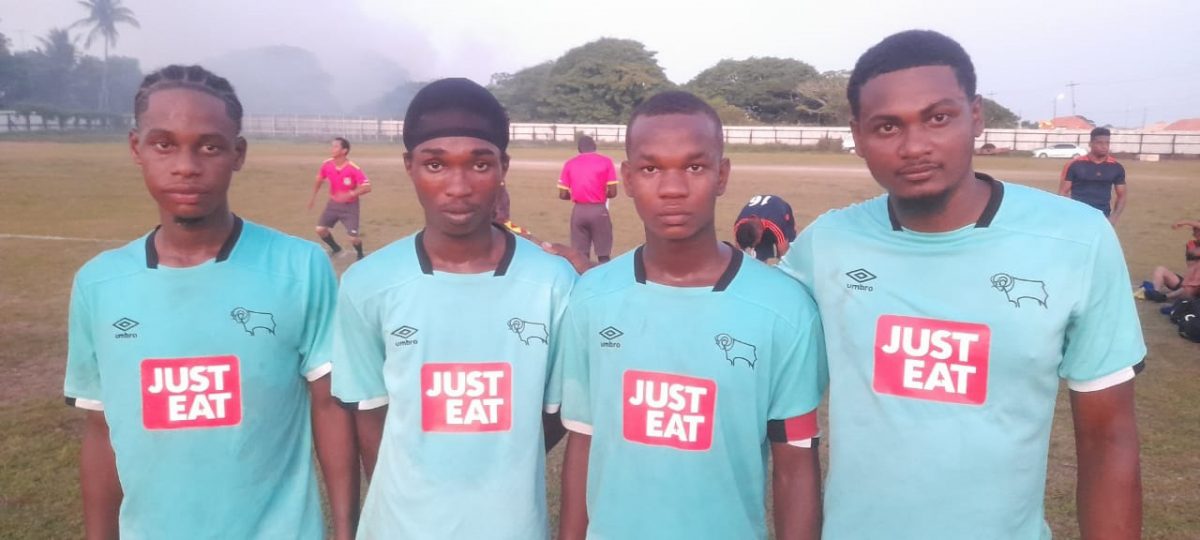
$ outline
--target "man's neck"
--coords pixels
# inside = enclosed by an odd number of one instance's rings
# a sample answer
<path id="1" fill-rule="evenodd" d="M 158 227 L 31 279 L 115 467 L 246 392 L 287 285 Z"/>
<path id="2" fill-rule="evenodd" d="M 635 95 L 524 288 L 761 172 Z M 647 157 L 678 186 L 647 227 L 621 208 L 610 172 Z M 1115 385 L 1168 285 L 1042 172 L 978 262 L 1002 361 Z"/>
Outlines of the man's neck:
<path id="1" fill-rule="evenodd" d="M 1089 154 L 1089 159 L 1096 163 L 1102 163 L 1108 159 L 1108 154 L 1103 155 Z"/>
<path id="2" fill-rule="evenodd" d="M 949 195 L 941 208 L 928 212 L 910 211 L 896 201 L 889 201 L 901 226 L 912 231 L 931 233 L 947 232 L 959 229 L 978 222 L 991 197 L 991 187 L 987 182 L 977 179 L 971 170 L 969 178 L 962 180 Z"/>
<path id="3" fill-rule="evenodd" d="M 734 250 L 717 241 L 714 228 L 710 227 L 692 238 L 684 240 L 672 241 L 648 236 L 643 249 L 643 261 L 645 266 L 647 279 L 656 283 L 678 287 L 702 287 L 715 285 L 727 267 Z"/>
<path id="4" fill-rule="evenodd" d="M 337 157 L 333 158 L 336 167 L 341 168 L 349 161 L 347 156 Z"/>
<path id="5" fill-rule="evenodd" d="M 505 233 L 488 224 L 485 228 L 465 236 L 450 236 L 431 228 L 425 228 L 422 237 L 424 248 L 430 259 L 431 265 L 435 270 L 453 273 L 480 273 L 495 269 L 503 256 L 506 245 Z"/>
<path id="6" fill-rule="evenodd" d="M 170 267 L 188 267 L 198 265 L 216 257 L 232 232 L 235 220 L 233 215 L 226 207 L 197 221 L 179 221 L 173 215 L 161 214 L 161 225 L 154 237 L 155 246 L 159 259 L 159 264 Z"/>

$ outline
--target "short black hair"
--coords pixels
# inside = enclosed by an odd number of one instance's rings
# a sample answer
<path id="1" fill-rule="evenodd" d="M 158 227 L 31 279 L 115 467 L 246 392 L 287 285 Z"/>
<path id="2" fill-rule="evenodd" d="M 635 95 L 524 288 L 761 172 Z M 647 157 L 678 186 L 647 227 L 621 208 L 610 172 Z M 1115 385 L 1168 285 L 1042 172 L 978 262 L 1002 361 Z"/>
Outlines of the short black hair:
<path id="1" fill-rule="evenodd" d="M 714 108 L 704 100 L 689 92 L 676 90 L 671 90 L 656 94 L 635 107 L 626 126 L 625 141 L 626 153 L 630 148 L 630 136 L 634 124 L 637 118 L 645 116 L 658 116 L 674 114 L 703 114 L 712 121 L 720 148 L 724 148 L 724 138 L 723 125 L 720 118 Z"/>
<path id="2" fill-rule="evenodd" d="M 853 117 L 857 118 L 860 111 L 860 95 L 862 86 L 877 76 L 905 69 L 928 66 L 946 66 L 952 69 L 959 84 L 970 100 L 976 96 L 976 74 L 970 57 L 958 42 L 940 33 L 929 30 L 909 30 L 891 35 L 869 49 L 858 59 L 848 82 L 847 95 Z"/>
<path id="3" fill-rule="evenodd" d="M 148 107 L 150 95 L 160 90 L 179 88 L 185 88 L 199 91 L 220 99 L 225 103 L 227 115 L 234 121 L 237 132 L 241 133 L 243 113 L 243 108 L 234 89 L 227 79 L 219 76 L 198 65 L 185 66 L 173 64 L 155 71 L 145 76 L 134 98 L 134 123 Z"/>
<path id="4" fill-rule="evenodd" d="M 433 82 L 420 89 L 410 103 L 404 119 L 402 139 L 407 150 L 411 151 L 421 143 L 434 138 L 453 136 L 469 136 L 492 142 L 502 153 L 506 153 L 509 140 L 509 118 L 503 106 L 492 93 L 482 86 L 466 78 L 445 78 Z M 437 113 L 460 113 L 447 116 Z"/>
<path id="5" fill-rule="evenodd" d="M 343 149 L 348 153 L 349 153 L 351 146 L 349 141 L 346 138 L 338 136 L 340 137 L 335 137 L 331 140 L 338 142 Z"/>
<path id="6" fill-rule="evenodd" d="M 585 135 L 580 135 L 577 141 L 577 148 L 579 152 L 595 152 L 597 149 L 597 145 L 595 141 L 591 136 Z"/>
<path id="7" fill-rule="evenodd" d="M 752 247 L 758 244 L 761 240 L 764 228 L 760 218 L 756 217 L 743 220 L 736 225 L 735 230 L 735 240 L 737 245 L 740 249 L 744 249 Z"/>
<path id="8" fill-rule="evenodd" d="M 1098 137 L 1111 137 L 1111 132 L 1108 128 L 1102 127 L 1098 127 L 1093 129 L 1090 133 L 1090 140 L 1094 140 Z"/>

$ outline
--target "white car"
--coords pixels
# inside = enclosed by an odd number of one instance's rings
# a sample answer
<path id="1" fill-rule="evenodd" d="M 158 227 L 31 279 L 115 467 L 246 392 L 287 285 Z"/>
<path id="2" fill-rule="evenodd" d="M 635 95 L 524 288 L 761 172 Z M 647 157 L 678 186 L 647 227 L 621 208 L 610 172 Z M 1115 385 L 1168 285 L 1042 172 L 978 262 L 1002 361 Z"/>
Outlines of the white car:
<path id="1" fill-rule="evenodd" d="M 1089 153 L 1089 149 L 1085 147 L 1074 144 L 1066 143 L 1061 143 L 1037 149 L 1031 151 L 1036 158 L 1059 158 L 1072 159 L 1079 156 L 1084 156 Z"/>

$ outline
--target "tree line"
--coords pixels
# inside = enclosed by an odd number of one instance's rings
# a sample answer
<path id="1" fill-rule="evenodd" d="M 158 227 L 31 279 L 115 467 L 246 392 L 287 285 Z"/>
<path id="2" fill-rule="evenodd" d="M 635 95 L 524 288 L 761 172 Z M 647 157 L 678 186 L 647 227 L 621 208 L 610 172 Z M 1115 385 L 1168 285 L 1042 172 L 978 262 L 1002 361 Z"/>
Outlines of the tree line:
<path id="1" fill-rule="evenodd" d="M 512 73 L 493 74 L 489 87 L 505 106 L 514 121 L 581 123 L 623 123 L 642 100 L 662 90 L 678 88 L 692 92 L 708 101 L 727 125 L 753 124 L 847 126 L 851 116 L 846 96 L 849 71 L 820 72 L 805 62 L 791 58 L 755 57 L 742 60 L 725 59 L 699 73 L 684 85 L 677 85 L 668 79 L 652 52 L 639 42 L 625 39 L 604 38 L 569 50 L 559 58 Z M 994 101 L 984 98 L 985 125 L 995 127 L 1016 127 L 1018 115 Z"/>
<path id="2" fill-rule="evenodd" d="M 728 126 L 745 124 L 847 126 L 851 116 L 845 93 L 850 72 L 841 70 L 821 72 L 805 62 L 793 58 L 755 57 L 741 60 L 723 59 L 680 86 L 668 79 L 653 52 L 636 40 L 604 38 L 570 49 L 558 58 L 511 73 L 493 74 L 488 87 L 506 107 L 514 122 L 592 123 L 622 124 L 638 104 L 654 93 L 677 88 L 691 91 L 709 102 Z M 118 0 L 82 0 L 88 15 L 69 27 L 53 29 L 40 39 L 37 49 L 12 53 L 8 39 L 0 33 L 0 108 L 68 120 L 130 114 L 132 99 L 143 76 L 137 59 L 108 55 L 119 35 L 118 25 L 139 27 L 135 15 Z M 423 82 L 404 81 L 359 110 L 365 114 L 400 118 Z M 992 127 L 1016 127 L 1019 118 L 1012 111 L 985 97 L 984 102 L 985 122 Z M 272 63 L 272 69 L 284 71 L 299 65 L 321 72 L 313 61 Z M 83 54 L 80 41 L 85 48 L 100 40 L 105 45 L 103 58 Z M 306 60 L 307 51 L 275 47 L 271 53 Z M 308 97 L 279 103 L 327 103 L 332 100 Z M 308 73 L 301 80 L 326 80 Z M 83 27 L 84 33 L 75 36 L 71 29 Z M 310 110 L 275 111 L 308 114 Z"/>
<path id="3" fill-rule="evenodd" d="M 59 122 L 98 119 L 113 120 L 130 111 L 132 99 L 143 77 L 138 61 L 128 57 L 109 57 L 109 51 L 118 41 L 120 25 L 139 27 L 138 22 L 130 9 L 122 5 L 121 0 L 80 0 L 79 4 L 87 11 L 84 17 L 67 27 L 51 29 L 45 36 L 38 38 L 39 45 L 33 50 L 12 52 L 8 37 L 0 33 L 0 109 L 14 109 L 26 115 L 36 113 L 44 117 L 58 117 Z M 103 57 L 84 54 L 83 50 L 98 41 L 103 44 Z M 79 34 L 73 34 L 72 29 L 83 29 Z"/>

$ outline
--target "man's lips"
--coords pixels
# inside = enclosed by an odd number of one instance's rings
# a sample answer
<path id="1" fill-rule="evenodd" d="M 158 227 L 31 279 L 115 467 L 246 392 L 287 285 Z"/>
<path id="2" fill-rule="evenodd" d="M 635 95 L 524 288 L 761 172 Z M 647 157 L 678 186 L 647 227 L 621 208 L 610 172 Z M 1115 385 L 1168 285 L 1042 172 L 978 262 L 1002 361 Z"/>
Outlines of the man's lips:
<path id="1" fill-rule="evenodd" d="M 926 180 L 932 177 L 933 173 L 941 168 L 938 164 L 918 164 L 904 167 L 897 171 L 897 175 L 911 181 L 915 181 Z"/>
<path id="2" fill-rule="evenodd" d="M 177 202 L 186 204 L 198 202 L 207 192 L 203 190 L 191 189 L 171 189 L 164 192 L 169 199 Z"/>

